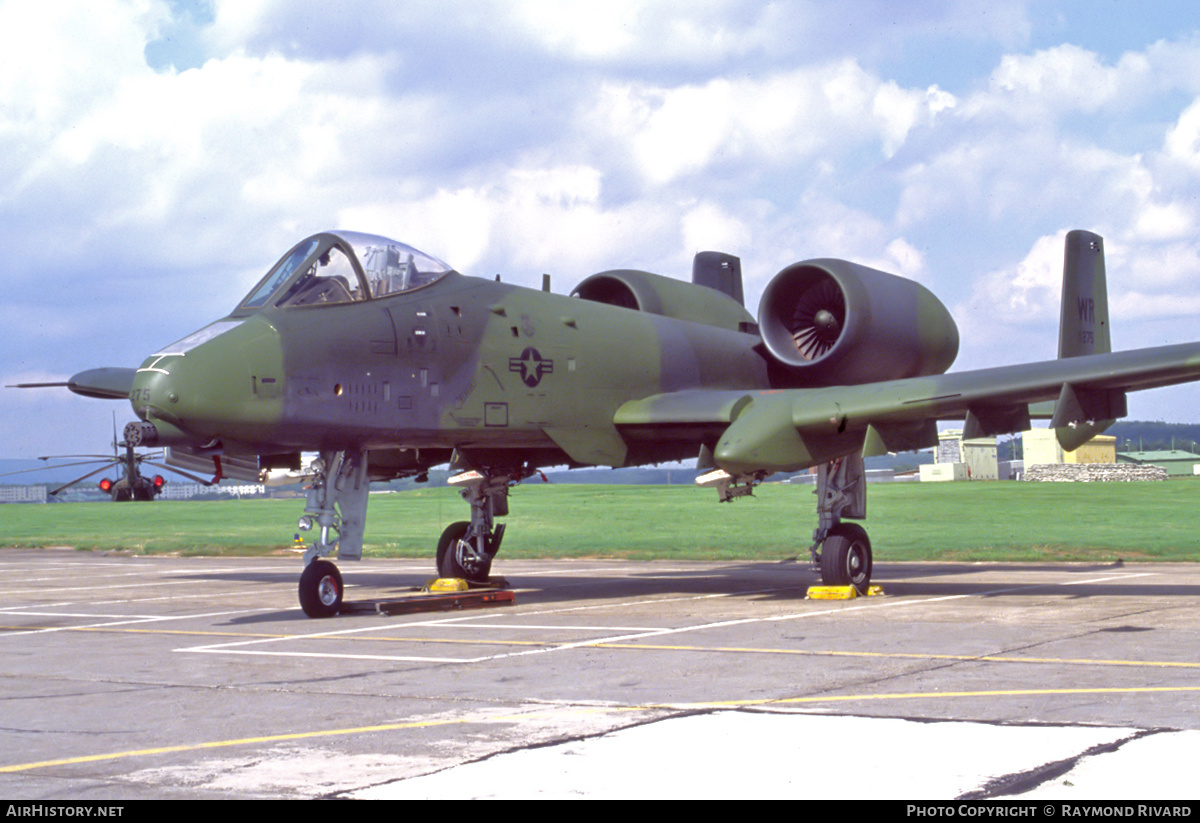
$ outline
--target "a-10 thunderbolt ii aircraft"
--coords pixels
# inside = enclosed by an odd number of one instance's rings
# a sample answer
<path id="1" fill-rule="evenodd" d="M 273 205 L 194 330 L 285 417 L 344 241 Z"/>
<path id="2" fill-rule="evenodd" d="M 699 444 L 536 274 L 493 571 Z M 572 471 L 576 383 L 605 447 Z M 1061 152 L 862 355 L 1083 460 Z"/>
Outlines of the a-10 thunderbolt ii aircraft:
<path id="1" fill-rule="evenodd" d="M 872 551 L 865 529 L 849 520 L 865 518 L 864 455 L 934 446 L 938 419 L 963 419 L 965 438 L 1026 431 L 1033 416 L 1048 416 L 1064 448 L 1073 449 L 1126 413 L 1126 392 L 1200 380 L 1200 343 L 1111 353 L 1102 238 L 1079 230 L 1067 235 L 1059 358 L 1049 361 L 949 374 L 959 336 L 949 312 L 933 294 L 915 282 L 839 259 L 807 259 L 782 269 L 765 288 L 756 320 L 743 306 L 739 259 L 706 251 L 695 257 L 692 284 L 635 269 L 607 271 L 585 278 L 568 297 L 499 282 L 462 275 L 432 256 L 383 237 L 334 230 L 307 238 L 288 251 L 227 316 L 151 355 L 138 367 L 81 371 L 66 384 L 79 394 L 130 400 L 140 421 L 127 425 L 124 439 L 133 445 L 170 447 L 168 463 L 249 478 L 272 469 L 298 470 L 302 452 L 319 452 L 301 526 L 313 532 L 299 586 L 300 604 L 310 617 L 337 614 L 343 593 L 341 573 L 329 559 L 361 557 L 369 481 L 423 475 L 433 466 L 450 463 L 471 517 L 446 528 L 436 548 L 440 575 L 484 580 L 500 547 L 510 487 L 546 466 L 623 466 L 693 459 L 721 501 L 744 496 L 769 475 L 818 466 L 817 523 L 810 551 L 825 583 L 866 588 L 872 574 Z"/>

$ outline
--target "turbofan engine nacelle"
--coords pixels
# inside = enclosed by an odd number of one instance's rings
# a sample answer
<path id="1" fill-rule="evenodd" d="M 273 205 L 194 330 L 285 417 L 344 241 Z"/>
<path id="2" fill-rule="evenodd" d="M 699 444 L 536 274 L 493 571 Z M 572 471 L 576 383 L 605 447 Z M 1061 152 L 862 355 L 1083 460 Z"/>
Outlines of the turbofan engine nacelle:
<path id="1" fill-rule="evenodd" d="M 768 284 L 759 307 L 760 334 L 772 356 L 793 371 L 804 385 L 848 385 L 942 373 L 949 368 L 958 353 L 958 330 L 949 312 L 934 294 L 919 284 L 897 276 L 839 259 L 819 259 L 797 262 L 780 271 Z"/>

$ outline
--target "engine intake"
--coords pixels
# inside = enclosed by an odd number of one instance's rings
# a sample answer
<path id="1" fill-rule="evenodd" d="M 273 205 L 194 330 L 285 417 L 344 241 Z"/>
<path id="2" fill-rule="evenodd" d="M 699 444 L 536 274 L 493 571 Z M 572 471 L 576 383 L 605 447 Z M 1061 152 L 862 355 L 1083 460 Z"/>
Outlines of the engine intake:
<path id="1" fill-rule="evenodd" d="M 927 289 L 913 281 L 843 260 L 817 259 L 795 263 L 779 272 L 765 289 L 759 309 L 759 323 L 763 341 L 773 357 L 795 374 L 799 385 L 845 385 L 944 373 L 958 355 L 958 330 L 946 307 Z"/>

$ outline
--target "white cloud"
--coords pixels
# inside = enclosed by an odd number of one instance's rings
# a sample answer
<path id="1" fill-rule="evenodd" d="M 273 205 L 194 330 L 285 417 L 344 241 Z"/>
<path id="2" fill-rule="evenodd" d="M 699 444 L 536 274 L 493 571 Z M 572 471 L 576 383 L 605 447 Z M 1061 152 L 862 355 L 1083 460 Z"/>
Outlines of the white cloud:
<path id="1" fill-rule="evenodd" d="M 517 168 L 480 186 L 436 191 L 422 198 L 383 200 L 342 210 L 338 215 L 345 227 L 387 234 L 442 258 L 464 273 L 488 276 L 497 272 L 507 281 L 536 286 L 542 272 L 562 274 L 571 283 L 600 268 L 632 265 L 654 253 L 664 234 L 678 234 L 678 209 L 661 210 L 642 204 L 606 206 L 601 201 L 600 171 L 586 166 L 557 167 Z"/>
<path id="2" fill-rule="evenodd" d="M 1183 110 L 1175 123 L 1167 133 L 1164 142 L 1164 151 L 1168 158 L 1185 164 L 1194 170 L 1200 171 L 1200 100 L 1195 100 Z"/>
<path id="3" fill-rule="evenodd" d="M 1070 43 L 1029 54 L 1005 55 L 991 77 L 991 91 L 997 98 L 1005 98 L 1010 116 L 1020 116 L 1023 108 L 1029 115 L 1037 115 L 1041 109 L 1050 109 L 1060 114 L 1072 110 L 1092 112 L 1114 103 L 1123 105 L 1136 102 L 1152 86 L 1153 66 L 1144 54 L 1130 53 L 1122 57 L 1115 66 L 1105 65 L 1096 53 Z"/>
<path id="4" fill-rule="evenodd" d="M 701 202 L 684 211 L 681 220 L 683 251 L 693 253 L 710 250 L 721 251 L 739 256 L 751 250 L 752 230 L 746 223 L 717 204 L 710 202 Z"/>
<path id="5" fill-rule="evenodd" d="M 686 175 L 730 163 L 795 166 L 821 154 L 838 157 L 864 146 L 878 146 L 878 156 L 892 156 L 915 126 L 930 123 L 937 114 L 955 105 L 954 97 L 934 87 L 924 90 L 907 90 L 867 73 L 851 58 L 827 65 L 803 68 L 750 79 L 719 78 L 702 85 L 666 87 L 635 83 L 607 84 L 590 123 L 608 132 L 610 139 L 629 144 L 641 174 L 653 184 L 664 184 Z"/>
<path id="6" fill-rule="evenodd" d="M 990 272 L 977 282 L 970 298 L 964 303 L 956 306 L 954 313 L 962 325 L 990 327 L 999 329 L 1001 325 L 1044 323 L 1058 318 L 1063 266 L 1063 252 L 1067 230 L 1063 229 L 1053 235 L 1038 238 L 1024 258 L 1014 266 Z"/>
<path id="7" fill-rule="evenodd" d="M 166 17 L 165 4 L 150 0 L 99 0 L 83 3 L 47 2 L 34 3 L 12 2 L 0 3 L 0 27 L 5 33 L 5 69 L 0 74 L 0 99 L 3 103 L 3 121 L 7 127 L 18 125 L 32 129 L 31 136 L 38 137 L 73 120 L 81 110 L 85 112 L 99 105 L 119 78 L 144 69 L 141 51 L 151 34 Z"/>

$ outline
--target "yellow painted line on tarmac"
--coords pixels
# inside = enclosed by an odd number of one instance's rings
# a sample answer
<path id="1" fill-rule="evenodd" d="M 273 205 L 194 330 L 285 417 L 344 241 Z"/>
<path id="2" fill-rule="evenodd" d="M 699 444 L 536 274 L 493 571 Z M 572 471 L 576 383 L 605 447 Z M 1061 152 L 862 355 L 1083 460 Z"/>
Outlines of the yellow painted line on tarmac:
<path id="1" fill-rule="evenodd" d="M 875 694 L 811 696 L 788 698 L 770 698 L 690 703 L 689 708 L 741 708 L 759 706 L 814 704 L 818 703 L 957 698 L 1053 696 L 1096 694 L 1100 695 L 1160 693 L 1177 693 L 1200 692 L 1200 686 L 1181 686 L 1177 687 L 1109 687 L 1050 689 L 1031 689 L 937 692 L 891 693 Z M 657 708 L 652 705 L 642 708 Z M 681 708 L 675 704 L 671 708 Z"/>
<path id="2" fill-rule="evenodd" d="M 829 650 L 781 649 L 750 647 L 726 647 L 710 646 L 596 642 L 588 646 L 594 648 L 613 648 L 637 650 L 765 654 L 893 659 L 1039 664 L 1149 667 L 1171 667 L 1191 669 L 1200 669 L 1200 662 L 1123 660 L 1119 659 L 1093 659 L 1026 657 L 991 655 L 963 655 L 915 652 L 911 653 L 895 653 Z"/>
<path id="3" fill-rule="evenodd" d="M 532 712 L 505 716 L 478 716 L 450 719 L 396 723 L 261 736 L 113 752 L 10 765 L 0 767 L 0 773 L 11 773 L 51 767 L 73 765 L 129 758 L 196 751 L 259 744 L 269 744 L 299 740 L 375 733 L 444 726 L 502 722 L 515 722 L 549 715 L 553 712 Z M 615 707 L 590 709 L 585 707 L 572 707 L 572 712 L 589 713 L 614 709 Z"/>

